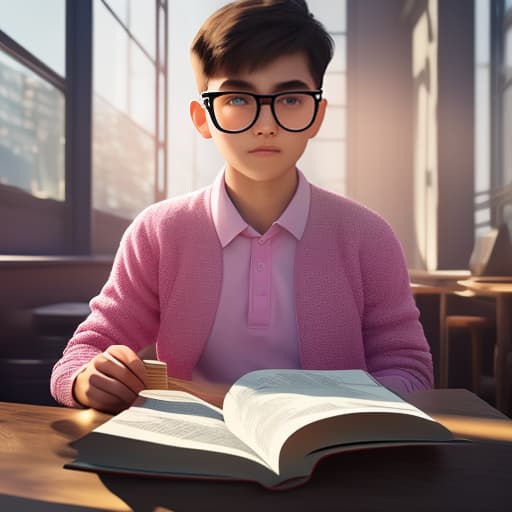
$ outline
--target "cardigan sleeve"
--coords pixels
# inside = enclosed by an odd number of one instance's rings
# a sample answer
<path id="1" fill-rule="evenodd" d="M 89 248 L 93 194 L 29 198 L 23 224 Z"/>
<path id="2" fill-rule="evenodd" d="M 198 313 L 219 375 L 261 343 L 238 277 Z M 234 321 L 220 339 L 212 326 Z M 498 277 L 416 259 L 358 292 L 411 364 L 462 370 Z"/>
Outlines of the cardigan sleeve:
<path id="1" fill-rule="evenodd" d="M 79 326 L 68 343 L 61 358 L 55 365 L 52 371 L 50 387 L 52 395 L 59 403 L 69 406 L 78 406 L 72 395 L 72 387 L 75 377 L 92 358 L 114 344 L 127 345 L 136 352 L 156 340 L 159 322 L 158 273 L 159 257 L 155 236 L 153 209 L 151 207 L 136 218 L 123 235 L 109 278 L 98 296 L 90 302 L 91 312 L 87 319 Z"/>
<path id="2" fill-rule="evenodd" d="M 380 383 L 399 393 L 406 393 L 416 390 L 431 388 L 433 383 L 432 356 L 419 319 L 419 313 L 410 289 L 409 274 L 401 245 L 389 226 L 382 218 L 376 217 L 361 234 L 360 247 L 360 259 L 364 301 L 362 320 L 362 326 L 365 354 L 368 370 Z"/>

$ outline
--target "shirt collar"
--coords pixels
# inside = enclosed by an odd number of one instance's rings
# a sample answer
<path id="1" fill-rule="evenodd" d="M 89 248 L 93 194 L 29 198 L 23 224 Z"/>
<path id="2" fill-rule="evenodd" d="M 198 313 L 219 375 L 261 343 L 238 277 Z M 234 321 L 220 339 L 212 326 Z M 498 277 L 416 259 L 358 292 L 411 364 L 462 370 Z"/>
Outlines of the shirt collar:
<path id="1" fill-rule="evenodd" d="M 230 199 L 225 188 L 224 175 L 223 170 L 216 178 L 212 186 L 211 201 L 211 208 L 213 221 L 222 247 L 225 248 L 235 237 L 239 235 L 249 227 L 240 215 L 238 211 Z M 302 238 L 306 225 L 309 212 L 310 200 L 310 187 L 308 181 L 300 170 L 297 170 L 298 178 L 298 183 L 296 191 L 292 199 L 283 213 L 275 223 L 288 231 L 298 240 Z"/>

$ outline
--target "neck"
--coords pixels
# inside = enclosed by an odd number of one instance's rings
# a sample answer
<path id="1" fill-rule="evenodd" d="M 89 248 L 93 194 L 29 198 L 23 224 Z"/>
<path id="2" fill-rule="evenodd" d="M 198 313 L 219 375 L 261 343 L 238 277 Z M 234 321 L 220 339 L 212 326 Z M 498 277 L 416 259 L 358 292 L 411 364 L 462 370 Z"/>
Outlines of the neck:
<path id="1" fill-rule="evenodd" d="M 295 194 L 298 181 L 297 172 L 291 172 L 269 181 L 254 181 L 236 172 L 226 169 L 225 180 L 227 193 L 243 219 L 251 226 L 261 234 L 265 233 L 270 227 L 282 214 Z"/>

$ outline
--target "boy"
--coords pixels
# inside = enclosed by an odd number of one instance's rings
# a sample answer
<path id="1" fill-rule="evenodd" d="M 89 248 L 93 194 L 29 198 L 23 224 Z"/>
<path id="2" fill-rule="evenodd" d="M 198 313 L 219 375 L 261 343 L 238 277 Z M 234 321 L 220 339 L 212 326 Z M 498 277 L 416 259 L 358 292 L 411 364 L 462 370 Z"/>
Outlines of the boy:
<path id="1" fill-rule="evenodd" d="M 192 43 L 191 60 L 201 100 L 190 103 L 191 120 L 204 138 L 212 138 L 227 164 L 212 186 L 188 196 L 155 204 L 140 214 L 124 235 L 110 277 L 99 296 L 91 301 L 91 315 L 77 330 L 52 372 L 52 396 L 68 406 L 82 405 L 114 413 L 130 405 L 146 382 L 145 370 L 138 353 L 154 341 L 159 359 L 167 362 L 170 376 L 191 381 L 199 393 L 211 383 L 219 383 L 221 391 L 245 372 L 260 368 L 366 369 L 383 384 L 400 393 L 432 386 L 432 361 L 409 287 L 408 274 L 401 248 L 388 225 L 380 217 L 353 202 L 310 185 L 295 165 L 310 139 L 316 135 L 325 116 L 326 100 L 321 97 L 322 76 L 332 55 L 332 41 L 301 0 L 239 0 L 220 9 L 207 20 Z"/>

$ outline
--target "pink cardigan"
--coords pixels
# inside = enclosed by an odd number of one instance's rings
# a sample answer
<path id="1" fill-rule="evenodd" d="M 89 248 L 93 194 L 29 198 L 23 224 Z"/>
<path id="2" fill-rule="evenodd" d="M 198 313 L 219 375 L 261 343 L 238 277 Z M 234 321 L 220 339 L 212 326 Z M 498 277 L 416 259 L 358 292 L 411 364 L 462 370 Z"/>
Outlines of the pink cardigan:
<path id="1" fill-rule="evenodd" d="M 408 273 L 401 247 L 387 223 L 375 213 L 349 200 L 311 185 L 311 201 L 308 221 L 304 235 L 297 245 L 295 264 L 295 290 L 301 366 L 308 369 L 365 369 L 383 384 L 400 393 L 432 387 L 432 360 L 410 289 Z M 207 340 L 214 321 L 222 282 L 222 251 L 210 213 L 210 187 L 192 194 L 152 205 L 138 216 L 123 236 L 110 277 L 99 295 L 91 301 L 91 314 L 78 328 L 52 372 L 51 390 L 56 401 L 73 407 L 72 383 L 77 371 L 94 356 L 112 344 L 125 344 L 137 351 L 156 341 L 158 358 L 168 363 L 169 375 L 189 380 Z"/>

